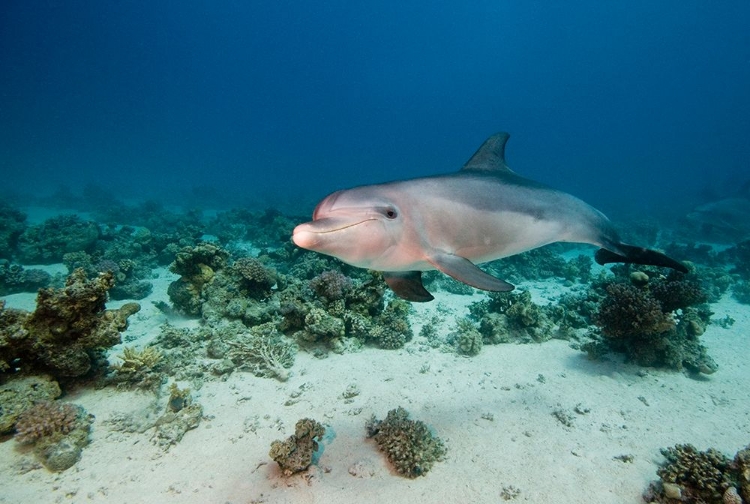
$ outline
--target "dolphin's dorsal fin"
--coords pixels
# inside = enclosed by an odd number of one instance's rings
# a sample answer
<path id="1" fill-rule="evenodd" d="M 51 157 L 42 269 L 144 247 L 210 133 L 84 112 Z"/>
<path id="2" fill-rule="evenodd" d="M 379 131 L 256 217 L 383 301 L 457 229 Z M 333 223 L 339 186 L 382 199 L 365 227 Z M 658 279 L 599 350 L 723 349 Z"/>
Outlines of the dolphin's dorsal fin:
<path id="1" fill-rule="evenodd" d="M 486 140 L 466 163 L 461 170 L 474 170 L 486 172 L 512 172 L 505 162 L 505 146 L 510 135 L 504 131 L 493 135 Z"/>

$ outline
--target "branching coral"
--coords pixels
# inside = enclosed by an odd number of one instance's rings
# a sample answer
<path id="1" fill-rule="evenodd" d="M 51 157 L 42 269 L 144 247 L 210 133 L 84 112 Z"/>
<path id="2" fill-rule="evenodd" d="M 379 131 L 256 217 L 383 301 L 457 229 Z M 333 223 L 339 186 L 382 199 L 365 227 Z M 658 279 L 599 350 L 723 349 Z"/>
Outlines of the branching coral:
<path id="1" fill-rule="evenodd" d="M 53 471 L 62 471 L 72 466 L 80 458 L 81 450 L 89 441 L 88 437 L 92 420 L 82 407 L 71 404 L 49 401 L 40 401 L 26 410 L 20 415 L 16 424 L 16 440 L 23 444 L 32 444 L 36 454 L 47 468 Z"/>
<path id="2" fill-rule="evenodd" d="M 163 358 L 163 354 L 157 349 L 153 347 L 147 347 L 140 351 L 133 347 L 124 347 L 122 354 L 117 356 L 122 362 L 116 364 L 111 367 L 115 374 L 112 377 L 112 381 L 121 384 L 147 389 L 156 389 L 164 380 L 164 376 L 160 373 L 158 368 Z"/>
<path id="3" fill-rule="evenodd" d="M 73 404 L 50 401 L 41 401 L 29 408 L 20 415 L 16 424 L 16 432 L 15 439 L 23 444 L 31 444 L 45 437 L 49 437 L 58 434 L 68 434 L 76 427 L 78 418 L 82 413 L 82 408 Z"/>
<path id="4" fill-rule="evenodd" d="M 271 324 L 265 324 L 257 328 L 253 328 L 253 334 L 240 336 L 237 341 L 225 341 L 230 349 L 228 356 L 236 366 L 249 368 L 256 375 L 264 377 L 273 377 L 285 382 L 289 377 L 288 369 L 293 366 L 297 350 L 294 344 L 285 340 L 283 336 L 276 331 Z"/>
<path id="5" fill-rule="evenodd" d="M 48 376 L 22 376 L 14 375 L 0 386 L 0 434 L 7 434 L 12 432 L 20 415 L 34 404 L 39 402 L 53 400 L 61 395 L 61 390 L 57 382 L 53 380 Z"/>
<path id="6" fill-rule="evenodd" d="M 410 420 L 408 412 L 400 407 L 388 412 L 385 420 L 379 421 L 373 416 L 366 424 L 367 437 L 373 438 L 395 468 L 398 473 L 410 478 L 414 478 L 425 474 L 431 469 L 435 462 L 443 459 L 446 453 L 446 449 L 442 441 L 431 433 L 428 427 L 421 421 Z"/>
<path id="7" fill-rule="evenodd" d="M 157 349 L 153 347 L 147 347 L 140 351 L 133 347 L 123 347 L 123 353 L 117 356 L 124 362 L 113 367 L 120 372 L 136 372 L 143 368 L 152 368 L 161 360 L 162 356 L 161 352 Z"/>

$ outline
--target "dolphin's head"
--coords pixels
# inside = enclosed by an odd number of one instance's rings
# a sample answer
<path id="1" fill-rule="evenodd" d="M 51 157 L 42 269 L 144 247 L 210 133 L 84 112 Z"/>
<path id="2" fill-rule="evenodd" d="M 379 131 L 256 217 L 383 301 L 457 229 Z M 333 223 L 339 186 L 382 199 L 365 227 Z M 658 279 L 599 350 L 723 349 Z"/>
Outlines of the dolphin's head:
<path id="1" fill-rule="evenodd" d="M 334 192 L 319 203 L 313 213 L 313 220 L 297 226 L 293 232 L 293 241 L 297 246 L 335 257 L 353 266 L 377 269 L 378 260 L 383 258 L 398 244 L 403 228 L 403 220 L 399 207 L 381 191 L 375 190 L 372 186 Z"/>

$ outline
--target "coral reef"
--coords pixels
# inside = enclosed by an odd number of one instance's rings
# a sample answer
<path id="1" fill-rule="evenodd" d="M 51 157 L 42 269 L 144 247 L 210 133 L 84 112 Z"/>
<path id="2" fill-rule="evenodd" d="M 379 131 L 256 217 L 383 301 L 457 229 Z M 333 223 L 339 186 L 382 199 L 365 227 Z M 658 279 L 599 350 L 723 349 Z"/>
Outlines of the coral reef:
<path id="1" fill-rule="evenodd" d="M 737 452 L 734 459 L 734 465 L 737 470 L 737 481 L 740 489 L 739 493 L 745 502 L 750 502 L 750 444 L 743 449 Z"/>
<path id="2" fill-rule="evenodd" d="M 178 252 L 174 261 L 169 267 L 170 271 L 181 276 L 168 287 L 168 295 L 175 307 L 189 315 L 201 315 L 202 291 L 205 285 L 212 281 L 217 271 L 226 267 L 229 253 L 213 244 L 203 243 L 193 247 L 185 247 Z"/>
<path id="3" fill-rule="evenodd" d="M 372 318 L 372 323 L 368 334 L 367 341 L 371 342 L 381 348 L 388 349 L 397 349 L 403 347 L 405 343 L 411 340 L 413 336 L 410 324 L 408 320 L 408 315 L 410 308 L 410 304 L 400 299 L 393 299 L 387 305 L 383 312 Z M 366 322 L 366 319 L 360 319 L 360 322 Z M 359 330 L 366 330 L 362 328 Z"/>
<path id="4" fill-rule="evenodd" d="M 513 342 L 540 342 L 548 340 L 553 336 L 553 325 L 548 315 L 549 308 L 542 307 L 533 303 L 530 292 L 523 291 L 519 293 L 496 292 L 490 293 L 486 300 L 471 304 L 469 308 L 472 318 L 479 322 L 479 330 L 487 344 L 493 344 Z"/>
<path id="5" fill-rule="evenodd" d="M 750 281 L 740 281 L 733 286 L 732 292 L 732 296 L 739 302 L 743 304 L 750 304 Z"/>
<path id="6" fill-rule="evenodd" d="M 12 207 L 0 202 L 0 259 L 11 259 L 16 248 L 18 237 L 22 234 L 25 229 L 26 215 Z"/>
<path id="7" fill-rule="evenodd" d="M 698 283 L 689 279 L 684 278 L 676 279 L 676 274 L 670 276 L 665 279 L 651 283 L 649 289 L 651 295 L 660 305 L 663 312 L 667 313 L 708 302 L 708 296 Z"/>
<path id="8" fill-rule="evenodd" d="M 288 476 L 306 470 L 312 463 L 314 454 L 319 448 L 317 440 L 322 438 L 325 434 L 325 428 L 315 420 L 309 418 L 299 419 L 295 426 L 295 434 L 284 440 L 276 440 L 272 442 L 269 457 L 278 464 L 284 476 Z"/>
<path id="9" fill-rule="evenodd" d="M 103 350 L 120 342 L 120 332 L 127 328 L 127 318 L 141 309 L 137 303 L 129 303 L 116 310 L 107 310 L 105 305 L 108 290 L 112 287 L 114 281 L 111 273 L 105 273 L 92 280 L 87 280 L 84 271 L 79 269 L 67 277 L 65 288 L 60 289 L 49 288 L 38 291 L 36 310 L 32 314 L 21 310 L 5 309 L 4 302 L 0 302 L 0 372 L 15 369 L 27 372 L 47 372 L 56 377 L 79 377 L 91 371 L 92 363 L 101 357 Z"/>
<path id="10" fill-rule="evenodd" d="M 17 247 L 17 257 L 22 263 L 31 264 L 49 264 L 61 261 L 65 253 L 79 251 L 91 251 L 99 237 L 99 228 L 96 223 L 89 221 L 84 221 L 76 215 L 63 215 L 49 219 L 40 225 L 27 227 L 18 238 Z"/>
<path id="11" fill-rule="evenodd" d="M 496 261 L 489 263 L 487 271 L 499 278 L 503 278 L 514 283 L 518 283 L 525 280 L 535 280 L 551 278 L 560 278 L 571 284 L 577 282 L 587 282 L 590 278 L 593 261 L 589 255 L 580 255 L 567 262 L 559 254 L 568 249 L 569 245 L 563 244 L 553 244 Z"/>
<path id="12" fill-rule="evenodd" d="M 45 271 L 38 269 L 26 269 L 22 266 L 18 264 L 12 263 L 5 259 L 0 259 L 0 296 L 3 296 L 20 292 L 34 292 L 41 288 L 49 286 L 52 280 L 52 276 Z"/>
<path id="13" fill-rule="evenodd" d="M 373 416 L 366 424 L 367 437 L 374 439 L 399 474 L 410 478 L 414 478 L 424 475 L 431 469 L 435 462 L 443 459 L 446 453 L 446 449 L 442 441 L 431 433 L 428 427 L 421 421 L 410 420 L 408 412 L 401 407 L 390 411 L 384 420 L 380 421 Z"/>
<path id="14" fill-rule="evenodd" d="M 669 314 L 663 311 L 659 302 L 646 291 L 634 286 L 623 283 L 616 283 L 607 287 L 607 297 L 601 302 L 595 321 L 602 329 L 605 335 L 614 338 L 633 335 L 649 336 L 667 331 L 675 327 L 675 321 Z"/>
<path id="15" fill-rule="evenodd" d="M 45 466 L 52 471 L 62 471 L 74 465 L 79 459 L 83 447 L 88 444 L 88 436 L 93 418 L 87 414 L 83 408 L 76 405 L 54 401 L 41 401 L 30 407 L 20 414 L 15 426 L 16 430 L 15 439 L 22 444 L 33 445 L 36 455 Z"/>
<path id="16" fill-rule="evenodd" d="M 561 337 L 572 337 L 576 336 L 576 331 L 586 329 L 592 324 L 599 305 L 600 297 L 594 289 L 589 288 L 576 292 L 572 292 L 564 294 L 558 299 L 556 305 L 549 307 L 549 316 L 558 326 L 558 330 Z"/>
<path id="17" fill-rule="evenodd" d="M 140 265 L 131 259 L 120 259 L 118 262 L 111 259 L 102 259 L 93 266 L 93 270 L 97 273 L 110 272 L 114 275 L 115 283 L 110 292 L 110 298 L 114 300 L 131 299 L 142 299 L 150 295 L 153 289 L 153 283 L 141 279 L 150 273 L 150 268 L 146 266 Z"/>
<path id="18" fill-rule="evenodd" d="M 385 288 L 380 275 L 370 272 L 364 281 L 352 279 L 352 287 L 340 289 L 343 296 L 329 295 L 333 299 L 315 294 L 310 290 L 291 286 L 278 294 L 279 311 L 283 318 L 279 329 L 293 336 L 301 345 L 310 346 L 322 344 L 329 349 L 339 353 L 360 348 L 366 341 L 382 348 L 401 348 L 413 335 L 408 320 L 409 304 L 401 300 L 392 300 L 385 307 L 384 298 Z M 323 277 L 334 277 L 343 283 L 349 284 L 342 276 L 330 274 Z"/>
<path id="19" fill-rule="evenodd" d="M 72 404 L 48 401 L 43 401 L 37 403 L 22 413 L 19 417 L 15 427 L 16 429 L 15 439 L 23 444 L 32 444 L 42 438 L 52 436 L 56 434 L 67 434 L 75 428 L 80 411 L 78 407 Z"/>
<path id="20" fill-rule="evenodd" d="M 109 381 L 121 386 L 132 387 L 151 390 L 155 390 L 164 382 L 165 378 L 164 374 L 160 372 L 160 366 L 163 356 L 159 350 L 153 347 L 147 347 L 140 351 L 132 347 L 124 347 L 122 353 L 116 357 L 122 361 L 111 366 L 112 372 Z"/>
<path id="21" fill-rule="evenodd" d="M 483 345 L 483 336 L 469 318 L 458 318 L 456 321 L 456 329 L 453 335 L 452 341 L 455 346 L 458 353 L 467 356 L 479 355 Z"/>
<path id="22" fill-rule="evenodd" d="M 268 297 L 271 293 L 271 289 L 276 283 L 276 275 L 275 271 L 268 269 L 257 259 L 249 257 L 244 257 L 236 260 L 232 266 L 233 272 L 239 276 L 239 284 L 242 294 L 255 299 L 262 299 Z"/>
<path id="23" fill-rule="evenodd" d="M 293 366 L 297 350 L 296 345 L 287 341 L 283 335 L 277 331 L 273 324 L 269 323 L 251 328 L 250 334 L 240 335 L 236 340 L 226 341 L 230 349 L 226 356 L 239 368 L 249 368 L 256 376 L 276 378 L 281 381 L 286 381 L 290 375 L 288 369 Z"/>
<path id="24" fill-rule="evenodd" d="M 750 446 L 738 452 L 733 461 L 711 447 L 705 451 L 700 451 L 690 444 L 684 444 L 660 450 L 666 461 L 657 471 L 660 481 L 651 484 L 643 497 L 646 502 L 665 504 L 687 503 L 692 504 L 726 504 L 748 502 L 750 498 Z"/>
<path id="25" fill-rule="evenodd" d="M 750 280 L 750 240 L 746 240 L 739 243 L 725 251 L 719 254 L 719 258 L 728 263 L 733 265 L 730 272 L 738 275 L 745 280 Z"/>
<path id="26" fill-rule="evenodd" d="M 685 369 L 691 372 L 709 374 L 716 371 L 717 365 L 698 341 L 710 320 L 711 312 L 703 303 L 708 299 L 696 281 L 671 277 L 646 282 L 636 281 L 641 287 L 628 283 L 611 283 L 606 286 L 606 295 L 600 302 L 594 321 L 601 331 L 601 336 L 592 331 L 593 341 L 585 344 L 580 347 L 592 356 L 601 356 L 610 351 L 624 353 L 628 359 L 642 366 L 664 367 L 679 370 Z"/>
<path id="27" fill-rule="evenodd" d="M 46 401 L 51 401 L 62 395 L 58 383 L 46 375 L 32 376 L 17 376 L 13 375 L 0 388 L 0 434 L 8 434 L 12 431 L 21 413 L 36 403 Z"/>
<path id="28" fill-rule="evenodd" d="M 337 300 L 344 299 L 346 295 L 353 287 L 353 280 L 339 271 L 333 270 L 328 270 L 321 273 L 309 281 L 310 288 L 319 296 L 325 299 L 329 303 Z"/>
<path id="29" fill-rule="evenodd" d="M 287 287 L 286 276 L 279 274 L 268 265 L 268 256 L 262 256 L 258 258 L 240 258 L 231 267 L 219 269 L 210 281 L 202 288 L 200 311 L 203 320 L 209 325 L 220 325 L 227 320 L 238 320 L 250 327 L 274 320 L 278 311 L 276 295 Z"/>
<path id="30" fill-rule="evenodd" d="M 302 221 L 302 218 L 293 219 L 270 207 L 262 212 L 255 212 L 245 209 L 234 209 L 220 213 L 208 223 L 207 231 L 217 236 L 221 243 L 226 244 L 230 242 L 244 240 L 251 241 L 258 247 L 277 247 L 281 244 L 288 241 L 296 222 Z"/>

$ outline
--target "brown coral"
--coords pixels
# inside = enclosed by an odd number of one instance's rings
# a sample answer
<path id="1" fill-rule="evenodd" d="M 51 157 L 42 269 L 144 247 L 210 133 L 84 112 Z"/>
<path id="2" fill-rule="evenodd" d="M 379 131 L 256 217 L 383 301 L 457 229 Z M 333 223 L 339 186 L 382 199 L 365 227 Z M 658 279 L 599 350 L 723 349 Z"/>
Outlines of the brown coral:
<path id="1" fill-rule="evenodd" d="M 186 246 L 178 252 L 174 261 L 170 264 L 169 269 L 174 273 L 181 275 L 179 279 L 171 283 L 168 288 L 168 295 L 175 307 L 189 315 L 199 315 L 201 311 L 202 299 L 201 295 L 204 286 L 213 280 L 217 271 L 224 269 L 229 256 L 228 252 L 214 245 L 206 243 L 202 243 L 194 247 Z"/>
<path id="2" fill-rule="evenodd" d="M 84 270 L 78 269 L 71 273 L 62 289 L 48 288 L 39 290 L 36 310 L 32 313 L 19 310 L 4 310 L 0 304 L 0 367 L 15 366 L 27 371 L 34 370 L 48 371 L 56 377 L 79 377 L 89 372 L 97 353 L 120 342 L 120 332 L 126 329 L 128 317 L 141 309 L 137 303 L 127 303 L 117 310 L 106 310 L 107 291 L 113 286 L 114 280 L 111 272 L 103 273 L 93 280 L 87 280 Z"/>
<path id="3" fill-rule="evenodd" d="M 434 463 L 443 459 L 447 451 L 443 442 L 440 438 L 434 436 L 426 424 L 422 421 L 409 419 L 409 414 L 402 406 L 389 411 L 385 419 L 381 421 L 372 416 L 366 425 L 367 437 L 372 438 L 376 441 L 380 450 L 384 452 L 398 473 L 409 478 L 414 478 L 425 475 L 432 467 Z"/>
<path id="4" fill-rule="evenodd" d="M 296 424 L 295 429 L 295 434 L 284 440 L 277 440 L 272 442 L 271 449 L 269 455 L 272 459 L 278 463 L 284 475 L 289 476 L 295 473 L 306 470 L 312 463 L 314 452 L 317 451 L 319 445 L 316 439 L 322 438 L 325 434 L 325 428 L 321 424 L 314 420 L 309 418 L 300 419 Z"/>
<path id="5" fill-rule="evenodd" d="M 718 451 L 712 448 L 705 451 L 700 451 L 690 444 L 684 444 L 661 450 L 662 455 L 666 458 L 666 463 L 658 469 L 657 473 L 661 479 L 661 484 L 652 484 L 645 497 L 646 502 L 670 503 L 681 502 L 699 504 L 706 504 L 736 502 L 732 500 L 737 493 L 735 486 L 738 475 L 737 467 L 733 462 Z"/>
<path id="6" fill-rule="evenodd" d="M 660 304 L 663 312 L 670 312 L 699 304 L 704 303 L 708 300 L 708 296 L 698 283 L 690 280 L 678 279 L 676 280 L 668 279 L 655 282 L 650 285 L 650 293 Z"/>
<path id="7" fill-rule="evenodd" d="M 310 288 L 319 296 L 324 298 L 330 302 L 344 298 L 349 291 L 353 288 L 353 280 L 337 270 L 328 270 L 321 273 L 309 281 Z"/>
<path id="8" fill-rule="evenodd" d="M 611 337 L 618 337 L 632 335 L 649 335 L 661 333 L 674 328 L 674 319 L 662 311 L 662 307 L 657 300 L 647 294 L 648 292 L 628 284 L 618 283 L 607 286 L 608 296 L 602 301 L 598 312 L 595 317 L 596 324 L 600 326 L 604 334 Z"/>
<path id="9" fill-rule="evenodd" d="M 249 296 L 258 299 L 265 297 L 269 294 L 271 289 L 276 284 L 276 276 L 275 272 L 267 268 L 257 259 L 249 257 L 245 257 L 236 260 L 232 267 L 233 271 L 237 273 L 240 277 L 240 284 Z"/>

